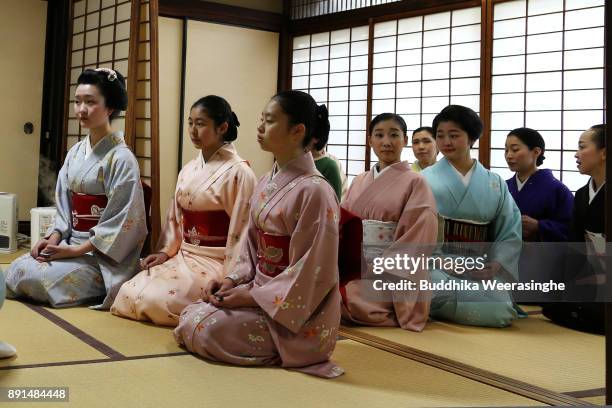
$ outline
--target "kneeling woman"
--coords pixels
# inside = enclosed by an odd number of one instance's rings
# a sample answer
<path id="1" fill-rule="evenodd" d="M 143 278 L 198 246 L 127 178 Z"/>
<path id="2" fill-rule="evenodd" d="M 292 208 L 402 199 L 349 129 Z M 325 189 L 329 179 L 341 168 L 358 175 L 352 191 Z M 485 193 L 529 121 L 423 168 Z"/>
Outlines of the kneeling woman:
<path id="1" fill-rule="evenodd" d="M 499 327 L 507 326 L 523 312 L 515 305 L 509 292 L 485 290 L 480 281 L 492 279 L 506 282 L 517 279 L 517 264 L 521 247 L 521 217 L 520 212 L 508 190 L 506 183 L 500 176 L 486 169 L 477 161 L 470 157 L 470 149 L 482 133 L 483 125 L 477 114 L 469 108 L 458 105 L 449 105 L 434 118 L 433 127 L 438 148 L 445 157 L 422 172 L 432 189 L 444 229 L 445 252 L 438 254 L 443 258 L 468 254 L 483 268 L 466 272 L 464 268 L 436 269 L 431 271 L 432 285 L 449 286 L 450 290 L 436 290 L 433 295 L 430 316 L 469 325 Z M 492 247 L 493 253 L 487 253 L 486 261 L 476 259 L 485 255 L 482 251 L 487 242 L 493 243 Z"/>
<path id="2" fill-rule="evenodd" d="M 205 288 L 211 279 L 221 279 L 225 276 L 228 266 L 234 262 L 235 249 L 245 228 L 248 218 L 248 202 L 256 183 L 256 178 L 246 161 L 239 157 L 234 146 L 231 142 L 237 138 L 238 119 L 225 99 L 212 95 L 200 99 L 193 104 L 188 121 L 191 140 L 200 153 L 182 169 L 178 177 L 175 196 L 170 205 L 165 226 L 156 253 L 145 258 L 142 264 L 144 270 L 123 285 L 111 309 L 112 314 L 138 320 L 149 320 L 159 325 L 176 326 L 181 312 L 189 304 L 203 297 Z"/>
<path id="3" fill-rule="evenodd" d="M 174 333 L 177 341 L 190 351 L 212 360 L 239 365 L 278 365 L 329 378 L 340 375 L 343 371 L 328 361 L 335 347 L 340 319 L 340 296 L 338 290 L 338 269 L 337 265 L 339 208 L 334 191 L 316 169 L 311 153 L 305 151 L 311 139 L 329 131 L 329 123 L 325 106 L 318 107 L 310 95 L 297 91 L 286 91 L 278 94 L 268 103 L 257 131 L 261 148 L 274 154 L 276 161 L 272 171 L 261 179 L 251 199 L 248 232 L 234 270 L 222 280 L 209 283 L 206 299 L 188 306 L 183 312 Z"/>
<path id="4" fill-rule="evenodd" d="M 127 107 L 127 94 L 124 80 L 120 73 L 106 68 L 87 69 L 78 77 L 73 110 L 82 127 L 89 129 L 89 135 L 70 149 L 58 176 L 56 191 L 57 214 L 55 224 L 48 234 L 36 244 L 31 252 L 12 263 L 7 272 L 8 297 L 26 297 L 58 308 L 85 303 L 106 295 L 104 302 L 96 308 L 109 309 L 122 283 L 132 277 L 137 271 L 140 252 L 147 233 L 143 194 L 137 160 L 125 143 L 121 132 L 113 132 L 109 122 Z"/>
<path id="5" fill-rule="evenodd" d="M 370 170 L 354 178 L 341 207 L 362 220 L 362 227 L 364 266 L 367 270 L 362 270 L 357 266 L 357 272 L 341 269 L 341 291 L 343 298 L 342 318 L 358 324 L 377 326 L 399 326 L 405 329 L 421 331 L 427 322 L 429 310 L 429 295 L 418 290 L 396 290 L 386 294 L 386 299 L 377 300 L 371 290 L 375 285 L 371 266 L 374 256 L 393 257 L 396 253 L 405 254 L 418 246 L 420 257 L 423 250 L 432 249 L 437 237 L 437 217 L 435 201 L 430 188 L 423 177 L 411 170 L 407 161 L 401 161 L 402 150 L 407 143 L 406 124 L 401 116 L 390 113 L 384 113 L 375 117 L 370 124 L 368 141 L 379 160 Z M 412 276 L 412 280 L 427 279 L 426 271 L 422 270 Z M 350 234 L 347 228 L 342 234 Z M 342 240 L 355 239 L 347 236 Z"/>

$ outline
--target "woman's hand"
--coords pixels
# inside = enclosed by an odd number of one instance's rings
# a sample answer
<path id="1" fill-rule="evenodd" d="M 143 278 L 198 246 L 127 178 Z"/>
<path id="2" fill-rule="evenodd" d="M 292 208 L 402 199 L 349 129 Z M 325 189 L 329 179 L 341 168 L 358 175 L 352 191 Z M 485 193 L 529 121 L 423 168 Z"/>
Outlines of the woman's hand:
<path id="1" fill-rule="evenodd" d="M 45 250 L 49 244 L 53 245 L 57 245 L 61 240 L 61 236 L 56 230 L 47 238 L 43 238 L 38 241 L 34 246 L 31 251 L 31 256 L 36 259 L 43 263 L 47 259 L 43 256 L 41 256 L 41 252 L 46 253 Z"/>
<path id="2" fill-rule="evenodd" d="M 166 253 L 162 252 L 151 254 L 145 258 L 140 260 L 140 264 L 141 270 L 147 270 L 152 267 L 158 265 L 162 264 L 167 261 L 169 257 Z"/>
<path id="3" fill-rule="evenodd" d="M 81 251 L 79 250 L 80 246 L 68 245 L 57 245 L 47 244 L 44 251 L 40 253 L 36 259 L 42 262 L 46 262 L 61 259 L 65 259 L 74 258 L 82 255 Z"/>
<path id="4" fill-rule="evenodd" d="M 79 245 L 57 245 L 48 243 L 45 248 L 36 259 L 41 262 L 47 262 L 55 260 L 63 259 L 76 258 L 94 250 L 95 249 L 91 241 L 87 240 L 85 242 Z"/>
<path id="5" fill-rule="evenodd" d="M 250 293 L 250 287 L 247 285 L 240 285 L 240 286 L 224 291 L 217 291 L 214 295 L 209 297 L 209 302 L 219 308 L 223 307 L 233 309 L 233 308 L 250 307 L 257 307 L 258 305 L 255 301 Z"/>
<path id="6" fill-rule="evenodd" d="M 230 290 L 236 286 L 233 280 L 229 278 L 222 279 L 214 279 L 210 281 L 205 289 L 204 294 L 203 301 L 210 301 L 210 298 L 215 296 L 214 295 L 219 292 L 226 292 Z"/>
<path id="7" fill-rule="evenodd" d="M 480 280 L 488 280 L 498 275 L 502 268 L 501 264 L 497 261 L 493 261 L 485 264 L 484 268 L 480 270 L 476 269 L 471 271 L 469 275 L 471 279 Z"/>
<path id="8" fill-rule="evenodd" d="M 522 215 L 521 219 L 522 223 L 522 231 L 523 239 L 527 241 L 532 241 L 537 237 L 538 229 L 539 223 L 538 225 L 538 220 L 525 215 Z"/>

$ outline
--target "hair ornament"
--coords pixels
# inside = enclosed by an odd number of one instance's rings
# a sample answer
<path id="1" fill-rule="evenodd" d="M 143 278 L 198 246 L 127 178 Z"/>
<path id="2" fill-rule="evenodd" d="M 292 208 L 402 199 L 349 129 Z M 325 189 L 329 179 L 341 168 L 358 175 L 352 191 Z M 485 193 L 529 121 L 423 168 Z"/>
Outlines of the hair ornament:
<path id="1" fill-rule="evenodd" d="M 103 72 L 108 74 L 107 79 L 111 82 L 115 81 L 117 78 L 117 73 L 113 70 L 109 68 L 105 68 L 104 67 L 100 68 L 96 68 L 95 71 L 99 72 Z"/>

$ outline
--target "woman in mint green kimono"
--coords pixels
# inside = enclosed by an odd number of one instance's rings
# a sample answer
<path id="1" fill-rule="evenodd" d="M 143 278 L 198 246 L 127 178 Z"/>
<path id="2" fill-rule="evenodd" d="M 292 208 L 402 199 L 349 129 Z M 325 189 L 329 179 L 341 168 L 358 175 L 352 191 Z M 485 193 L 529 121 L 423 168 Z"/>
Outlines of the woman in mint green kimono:
<path id="1" fill-rule="evenodd" d="M 508 190 L 506 183 L 500 176 L 487 170 L 477 160 L 470 158 L 470 149 L 482 133 L 482 122 L 476 113 L 470 109 L 459 105 L 449 105 L 434 118 L 433 127 L 438 149 L 445 157 L 422 172 L 432 189 L 443 227 L 444 243 L 441 256 L 457 257 L 469 253 L 475 258 L 487 255 L 479 264 L 480 268 L 474 266 L 468 271 L 461 268 L 432 269 L 431 274 L 432 285 L 447 285 L 441 290 L 434 290 L 430 313 L 431 317 L 469 325 L 497 327 L 507 326 L 523 313 L 515 304 L 509 292 L 502 290 L 488 290 L 483 286 L 483 281 L 512 282 L 518 278 L 517 267 L 521 246 L 521 214 Z"/>
<path id="2" fill-rule="evenodd" d="M 118 72 L 105 68 L 86 70 L 79 76 L 75 94 L 74 111 L 82 127 L 89 129 L 89 135 L 70 149 L 58 176 L 56 191 L 57 214 L 55 224 L 33 248 L 30 254 L 24 255 L 12 263 L 7 272 L 6 281 L 8 298 L 22 297 L 49 304 L 54 307 L 67 307 L 88 302 L 104 297 L 103 303 L 95 308 L 108 309 L 121 285 L 137 272 L 140 251 L 147 232 L 143 193 L 140 178 L 138 162 L 125 143 L 121 133 L 112 131 L 110 121 L 127 107 L 127 95 L 124 78 Z"/>

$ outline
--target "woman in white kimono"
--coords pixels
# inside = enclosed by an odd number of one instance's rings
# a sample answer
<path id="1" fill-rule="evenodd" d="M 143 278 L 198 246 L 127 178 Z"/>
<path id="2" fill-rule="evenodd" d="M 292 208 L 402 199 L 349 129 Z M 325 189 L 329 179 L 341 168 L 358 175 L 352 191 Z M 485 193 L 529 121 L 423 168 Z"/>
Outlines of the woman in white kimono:
<path id="1" fill-rule="evenodd" d="M 109 122 L 127 107 L 127 95 L 124 78 L 116 71 L 104 67 L 95 70 L 87 69 L 79 76 L 75 93 L 74 111 L 82 127 L 89 129 L 89 135 L 70 149 L 58 176 L 56 191 L 57 214 L 55 224 L 33 248 L 30 254 L 24 255 L 12 263 L 7 272 L 8 298 L 22 297 L 49 304 L 54 307 L 67 307 L 92 301 L 104 296 L 103 303 L 94 308 L 109 309 L 122 283 L 134 275 L 137 270 L 140 251 L 147 234 L 145 209 L 138 162 L 125 143 L 121 132 L 113 132 Z"/>
<path id="2" fill-rule="evenodd" d="M 183 308 L 204 296 L 204 290 L 211 279 L 221 279 L 226 275 L 228 266 L 233 263 L 236 247 L 248 221 L 248 204 L 256 183 L 256 177 L 247 162 L 238 155 L 232 141 L 236 140 L 239 123 L 228 102 L 219 96 L 210 95 L 200 99 L 193 104 L 188 121 L 191 140 L 200 151 L 196 158 L 185 165 L 178 177 L 175 196 L 169 207 L 166 223 L 158 244 L 157 252 L 144 259 L 141 266 L 145 269 L 123 285 L 111 309 L 112 314 L 137 320 L 149 320 L 159 325 L 176 326 Z"/>
<path id="3" fill-rule="evenodd" d="M 518 278 L 517 266 L 522 242 L 521 227 L 521 214 L 508 190 L 506 182 L 497 174 L 485 169 L 477 160 L 470 158 L 470 149 L 482 133 L 483 124 L 474 110 L 458 105 L 449 105 L 434 118 L 433 125 L 438 149 L 445 157 L 421 173 L 431 186 L 443 227 L 445 250 L 441 255 L 465 255 L 464 249 L 473 259 L 487 255 L 485 261 L 479 260 L 485 266 L 467 271 L 463 268 L 437 269 L 430 271 L 433 285 L 447 282 L 451 289 L 434 291 L 430 313 L 432 317 L 469 325 L 499 327 L 507 326 L 523 313 L 515 304 L 509 291 L 485 290 L 481 281 L 495 279 L 499 281 L 510 282 Z M 484 253 L 486 242 L 493 244 Z M 450 251 L 450 246 L 459 252 Z"/>
<path id="4" fill-rule="evenodd" d="M 15 348 L 11 345 L 5 342 L 0 340 L 0 358 L 8 358 L 12 357 L 17 354 Z M 4 274 L 0 268 L 0 309 L 4 301 L 6 292 L 5 287 Z"/>

